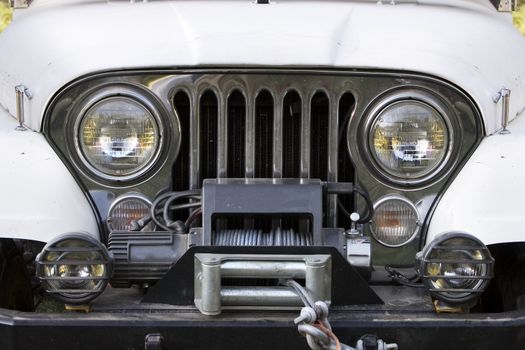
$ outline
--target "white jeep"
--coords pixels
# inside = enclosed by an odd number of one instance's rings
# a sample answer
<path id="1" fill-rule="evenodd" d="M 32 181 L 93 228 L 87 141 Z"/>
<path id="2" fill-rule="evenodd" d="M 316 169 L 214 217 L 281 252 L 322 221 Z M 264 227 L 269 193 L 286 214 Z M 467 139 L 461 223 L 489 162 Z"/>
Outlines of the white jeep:
<path id="1" fill-rule="evenodd" d="M 525 339 L 525 40 L 508 20 L 515 1 L 463 0 L 359 0 L 337 1 L 248 0 L 210 1 L 87 1 L 37 0 L 16 2 L 14 20 L 0 36 L 0 320 L 0 349 L 355 349 L 520 349 Z"/>

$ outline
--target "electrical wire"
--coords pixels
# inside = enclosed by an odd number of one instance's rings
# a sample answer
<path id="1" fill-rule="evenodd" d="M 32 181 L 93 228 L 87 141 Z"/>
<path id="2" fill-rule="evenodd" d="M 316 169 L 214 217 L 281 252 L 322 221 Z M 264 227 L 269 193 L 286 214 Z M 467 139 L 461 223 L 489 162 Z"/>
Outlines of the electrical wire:
<path id="1" fill-rule="evenodd" d="M 358 194 L 364 199 L 366 204 L 366 208 L 364 214 L 360 215 L 360 219 L 356 222 L 360 224 L 365 224 L 372 220 L 374 212 L 373 204 L 368 193 L 355 185 L 353 191 Z M 344 206 L 341 200 L 338 197 L 337 201 L 338 207 L 343 213 L 346 216 L 350 219 L 351 214 Z"/>
<path id="2" fill-rule="evenodd" d="M 188 227 L 184 222 L 171 220 L 170 216 L 174 211 L 195 208 L 199 208 L 197 211 L 201 208 L 201 192 L 200 188 L 195 190 L 192 190 L 176 192 L 167 192 L 156 197 L 151 206 L 150 215 L 157 226 L 169 232 L 186 232 Z M 176 201 L 182 199 L 193 200 L 196 202 L 174 204 Z M 187 221 L 192 217 L 190 216 Z"/>
<path id="3" fill-rule="evenodd" d="M 186 227 L 191 227 L 192 223 L 200 216 L 202 215 L 202 209 L 200 206 L 199 208 L 192 212 L 191 214 L 185 222 Z"/>
<path id="4" fill-rule="evenodd" d="M 373 204 L 370 197 L 367 192 L 357 186 L 354 186 L 354 192 L 360 195 L 365 201 L 367 208 L 365 213 L 366 213 L 357 223 L 361 224 L 367 223 L 372 220 L 374 212 L 374 209 Z"/>
<path id="5" fill-rule="evenodd" d="M 409 278 L 400 272 L 388 265 L 385 265 L 385 270 L 388 274 L 390 278 L 394 281 L 398 283 L 409 287 L 418 288 L 423 288 L 425 284 L 421 283 L 418 283 L 420 279 L 420 275 L 419 274 L 415 274 L 414 276 Z"/>
<path id="6" fill-rule="evenodd" d="M 354 192 L 358 194 L 365 200 L 367 208 L 363 215 L 360 214 L 361 219 L 356 222 L 359 224 L 365 224 L 369 222 L 373 217 L 374 211 L 373 204 L 367 192 L 357 186 L 354 186 Z M 346 138 L 345 131 L 348 124 L 351 118 L 352 113 L 353 109 L 351 109 L 346 113 L 342 124 L 341 125 L 338 136 L 339 144 L 339 148 L 341 148 L 341 145 Z M 338 195 L 337 201 L 338 207 L 343 211 L 344 215 L 350 219 L 350 213 L 346 209 L 341 201 Z"/>

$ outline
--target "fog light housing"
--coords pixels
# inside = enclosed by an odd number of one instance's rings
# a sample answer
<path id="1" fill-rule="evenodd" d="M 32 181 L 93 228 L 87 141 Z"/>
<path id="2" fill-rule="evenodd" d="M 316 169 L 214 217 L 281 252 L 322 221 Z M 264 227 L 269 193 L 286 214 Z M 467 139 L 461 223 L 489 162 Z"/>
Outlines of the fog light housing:
<path id="1" fill-rule="evenodd" d="M 55 298 L 67 304 L 84 304 L 94 299 L 104 291 L 112 274 L 113 264 L 113 259 L 104 245 L 90 235 L 81 233 L 69 233 L 58 237 L 48 243 L 38 255 L 36 259 L 37 275 L 46 291 Z"/>
<path id="2" fill-rule="evenodd" d="M 398 247 L 406 244 L 413 240 L 420 228 L 420 223 L 419 214 L 414 204 L 404 197 L 396 195 L 392 195 L 383 198 L 376 202 L 374 206 L 374 214 L 371 223 L 371 231 L 374 238 L 380 243 L 388 247 Z"/>
<path id="3" fill-rule="evenodd" d="M 150 217 L 151 200 L 140 193 L 127 193 L 116 198 L 109 208 L 107 219 L 107 224 L 110 231 L 152 231 L 155 229 L 155 225 L 153 221 L 149 220 L 149 222 L 142 227 L 137 222 L 142 219 Z"/>
<path id="4" fill-rule="evenodd" d="M 465 233 L 448 233 L 438 237 L 433 241 L 421 252 L 417 256 L 417 264 L 421 278 L 433 298 L 452 304 L 461 304 L 476 298 L 484 292 L 493 277 L 493 271 L 494 261 L 487 247 L 477 238 Z"/>

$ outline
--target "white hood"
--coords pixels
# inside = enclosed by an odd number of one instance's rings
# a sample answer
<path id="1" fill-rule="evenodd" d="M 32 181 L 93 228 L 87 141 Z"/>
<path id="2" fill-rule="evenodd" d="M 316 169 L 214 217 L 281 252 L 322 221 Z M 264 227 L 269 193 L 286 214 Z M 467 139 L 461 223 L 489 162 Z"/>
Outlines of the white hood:
<path id="1" fill-rule="evenodd" d="M 378 69 L 422 72 L 443 78 L 459 86 L 472 96 L 484 115 L 487 132 L 491 133 L 500 127 L 501 107 L 491 99 L 503 87 L 512 89 L 511 116 L 518 114 L 525 105 L 525 39 L 485 1 L 464 0 L 444 1 L 396 1 L 397 5 L 390 5 L 390 0 L 376 1 L 273 1 L 268 5 L 258 5 L 251 1 L 163 1 L 143 3 L 82 1 L 76 2 L 41 0 L 15 20 L 0 36 L 0 103 L 14 115 L 15 101 L 14 86 L 22 83 L 31 90 L 34 96 L 26 105 L 26 121 L 31 128 L 39 130 L 45 108 L 51 97 L 63 86 L 75 78 L 98 71 L 158 67 L 299 67 L 321 67 Z"/>

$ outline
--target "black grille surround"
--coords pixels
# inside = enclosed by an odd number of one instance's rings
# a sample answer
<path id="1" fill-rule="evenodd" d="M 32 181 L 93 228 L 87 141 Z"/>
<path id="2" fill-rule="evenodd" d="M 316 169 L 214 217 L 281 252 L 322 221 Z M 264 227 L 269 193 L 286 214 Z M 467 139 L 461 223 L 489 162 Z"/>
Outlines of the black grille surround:
<path id="1" fill-rule="evenodd" d="M 138 191 L 151 198 L 166 190 L 200 189 L 204 178 L 319 178 L 324 181 L 356 183 L 369 192 L 373 202 L 390 193 L 402 195 L 414 203 L 421 203 L 421 217 L 426 219 L 420 235 L 424 236 L 428 219 L 441 194 L 483 137 L 483 123 L 476 105 L 461 89 L 440 79 L 418 73 L 327 69 L 268 69 L 260 68 L 224 69 L 133 70 L 100 73 L 76 80 L 65 87 L 53 98 L 44 116 L 43 132 L 88 196 L 101 220 L 101 231 L 106 234 L 106 209 L 116 196 L 132 191 Z M 455 125 L 455 150 L 449 174 L 419 187 L 406 187 L 385 182 L 371 171 L 370 161 L 361 150 L 364 146 L 362 125 L 372 104 L 386 94 L 405 89 L 421 90 L 433 95 L 447 106 Z M 152 168 L 139 178 L 125 182 L 102 179 L 92 174 L 79 162 L 74 145 L 74 125 L 87 101 L 101 90 L 111 88 L 117 95 L 120 87 L 132 89 L 152 102 L 161 117 L 163 128 L 160 156 Z M 349 212 L 363 210 L 363 204 L 351 196 L 328 195 L 323 204 L 324 217 L 323 226 L 349 228 L 349 223 L 337 202 Z M 414 254 L 419 251 L 420 236 L 409 245 L 395 249 L 384 247 L 373 241 L 374 264 L 385 264 L 413 265 Z"/>

